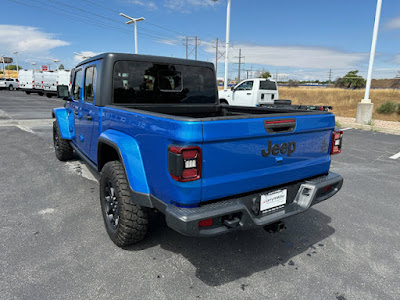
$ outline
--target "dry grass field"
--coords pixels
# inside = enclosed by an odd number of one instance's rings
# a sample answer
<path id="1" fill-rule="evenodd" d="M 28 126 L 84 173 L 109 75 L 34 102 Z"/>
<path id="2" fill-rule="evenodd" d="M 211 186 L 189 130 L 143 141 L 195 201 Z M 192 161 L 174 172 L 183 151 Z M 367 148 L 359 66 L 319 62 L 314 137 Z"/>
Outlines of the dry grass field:
<path id="1" fill-rule="evenodd" d="M 279 99 L 291 99 L 293 104 L 312 105 L 328 105 L 333 106 L 333 111 L 337 116 L 348 117 L 356 117 L 357 103 L 364 98 L 365 90 L 353 90 L 332 88 L 290 87 L 279 87 Z M 400 121 L 400 114 L 396 112 L 388 115 L 377 113 L 376 110 L 381 104 L 387 101 L 391 101 L 400 104 L 400 90 L 386 89 L 380 89 L 378 90 L 371 90 L 370 98 L 374 104 L 374 108 L 373 119 L 389 121 Z"/>

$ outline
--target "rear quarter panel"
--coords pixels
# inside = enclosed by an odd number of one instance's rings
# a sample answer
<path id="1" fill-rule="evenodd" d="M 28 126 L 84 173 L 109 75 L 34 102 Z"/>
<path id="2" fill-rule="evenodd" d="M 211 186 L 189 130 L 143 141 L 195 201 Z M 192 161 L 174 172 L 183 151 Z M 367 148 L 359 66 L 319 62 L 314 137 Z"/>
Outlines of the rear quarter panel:
<path id="1" fill-rule="evenodd" d="M 146 173 L 148 186 L 151 194 L 167 203 L 176 203 L 185 206 L 196 206 L 201 200 L 201 180 L 189 182 L 180 182 L 173 180 L 168 171 L 168 164 L 167 157 L 169 145 L 173 144 L 186 145 L 197 145 L 201 147 L 202 141 L 202 129 L 201 122 L 187 122 L 164 118 L 106 107 L 103 110 L 103 131 L 111 129 L 123 132 L 131 136 L 137 141 L 143 161 L 144 168 Z"/>

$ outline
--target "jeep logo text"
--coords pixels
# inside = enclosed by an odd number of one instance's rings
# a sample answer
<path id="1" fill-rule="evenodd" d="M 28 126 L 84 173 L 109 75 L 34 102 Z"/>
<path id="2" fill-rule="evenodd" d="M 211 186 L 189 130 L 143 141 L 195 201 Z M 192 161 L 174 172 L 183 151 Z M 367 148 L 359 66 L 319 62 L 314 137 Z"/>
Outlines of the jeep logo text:
<path id="1" fill-rule="evenodd" d="M 267 157 L 271 154 L 274 155 L 278 155 L 279 153 L 284 154 L 288 153 L 286 154 L 289 156 L 294 152 L 296 148 L 296 144 L 295 142 L 283 143 L 281 145 L 277 144 L 273 144 L 273 146 L 270 140 L 268 143 L 268 149 L 267 151 L 263 149 L 261 152 L 262 154 L 262 156 Z"/>

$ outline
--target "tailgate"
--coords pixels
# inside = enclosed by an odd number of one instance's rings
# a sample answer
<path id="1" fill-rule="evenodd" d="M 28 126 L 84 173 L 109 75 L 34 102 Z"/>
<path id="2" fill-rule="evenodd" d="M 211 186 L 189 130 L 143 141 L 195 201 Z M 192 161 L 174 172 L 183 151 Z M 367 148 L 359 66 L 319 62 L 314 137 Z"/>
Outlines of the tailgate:
<path id="1" fill-rule="evenodd" d="M 333 114 L 316 114 L 312 115 L 304 115 L 227 120 L 203 121 L 203 132 L 204 142 L 202 148 L 202 201 L 206 201 L 257 190 L 275 186 L 322 174 L 326 174 L 329 170 L 330 164 L 330 143 L 335 123 Z"/>

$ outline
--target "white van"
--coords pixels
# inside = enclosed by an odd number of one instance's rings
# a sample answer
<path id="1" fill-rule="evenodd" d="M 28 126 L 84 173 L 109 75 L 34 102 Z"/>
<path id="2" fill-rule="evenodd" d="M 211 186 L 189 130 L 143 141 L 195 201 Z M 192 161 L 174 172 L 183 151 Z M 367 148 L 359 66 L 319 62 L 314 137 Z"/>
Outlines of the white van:
<path id="1" fill-rule="evenodd" d="M 20 70 L 19 73 L 18 77 L 19 81 L 19 89 L 23 91 L 27 94 L 34 93 L 38 93 L 39 95 L 43 95 L 43 76 L 41 71 L 29 70 Z"/>
<path id="2" fill-rule="evenodd" d="M 64 70 L 59 70 L 55 71 L 51 71 L 43 72 L 43 91 L 46 96 L 50 98 L 54 95 L 57 95 L 57 86 L 60 85 L 69 85 L 70 81 L 70 71 Z"/>

